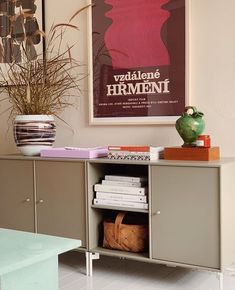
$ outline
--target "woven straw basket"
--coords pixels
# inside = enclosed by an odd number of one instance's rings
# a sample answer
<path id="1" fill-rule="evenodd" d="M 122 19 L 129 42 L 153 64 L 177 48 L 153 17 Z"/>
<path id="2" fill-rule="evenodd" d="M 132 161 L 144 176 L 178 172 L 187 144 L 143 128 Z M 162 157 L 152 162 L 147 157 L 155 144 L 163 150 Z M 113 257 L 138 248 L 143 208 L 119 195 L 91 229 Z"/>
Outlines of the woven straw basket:
<path id="1" fill-rule="evenodd" d="M 108 220 L 103 222 L 104 232 L 103 247 L 112 249 L 116 249 L 121 250 L 133 252 L 141 252 L 145 250 L 147 246 L 148 240 L 148 225 L 139 225 L 123 224 L 122 222 L 127 212 L 121 212 L 117 214 L 117 215 L 114 223 Z"/>

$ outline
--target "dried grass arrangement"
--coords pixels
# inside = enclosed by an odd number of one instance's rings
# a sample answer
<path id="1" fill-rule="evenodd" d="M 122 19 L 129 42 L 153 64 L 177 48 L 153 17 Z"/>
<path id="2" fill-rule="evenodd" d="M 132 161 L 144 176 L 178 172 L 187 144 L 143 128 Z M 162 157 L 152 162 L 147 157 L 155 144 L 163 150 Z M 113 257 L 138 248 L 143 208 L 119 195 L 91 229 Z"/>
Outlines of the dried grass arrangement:
<path id="1" fill-rule="evenodd" d="M 68 23 L 62 23 L 53 25 L 47 35 L 43 31 L 37 30 L 35 35 L 24 35 L 24 40 L 20 45 L 22 62 L 17 62 L 16 60 L 11 63 L 7 64 L 6 69 L 0 68 L 0 92 L 5 93 L 0 102 L 8 101 L 10 105 L 7 109 L 10 113 L 11 118 L 17 115 L 39 115 L 44 114 L 57 116 L 65 108 L 73 105 L 71 97 L 81 96 L 81 87 L 80 82 L 85 76 L 83 72 L 80 72 L 83 65 L 72 57 L 71 52 L 73 45 L 64 45 L 63 42 L 67 29 L 79 30 L 77 26 L 71 24 L 72 20 L 79 14 L 89 6 L 86 6 L 75 13 L 71 18 Z M 44 52 L 40 55 L 34 56 L 31 45 L 31 38 L 39 35 L 45 40 Z"/>

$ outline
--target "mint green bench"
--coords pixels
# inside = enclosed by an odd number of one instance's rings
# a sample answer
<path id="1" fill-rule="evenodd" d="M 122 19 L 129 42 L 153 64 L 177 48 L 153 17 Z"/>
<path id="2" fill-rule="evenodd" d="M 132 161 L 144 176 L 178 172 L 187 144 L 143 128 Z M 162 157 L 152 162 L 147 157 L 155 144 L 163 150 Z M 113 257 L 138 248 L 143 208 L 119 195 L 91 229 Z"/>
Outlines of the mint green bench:
<path id="1" fill-rule="evenodd" d="M 58 290 L 58 255 L 81 246 L 81 241 L 79 240 L 64 238 L 26 232 L 4 229 L 0 228 L 0 290 Z"/>

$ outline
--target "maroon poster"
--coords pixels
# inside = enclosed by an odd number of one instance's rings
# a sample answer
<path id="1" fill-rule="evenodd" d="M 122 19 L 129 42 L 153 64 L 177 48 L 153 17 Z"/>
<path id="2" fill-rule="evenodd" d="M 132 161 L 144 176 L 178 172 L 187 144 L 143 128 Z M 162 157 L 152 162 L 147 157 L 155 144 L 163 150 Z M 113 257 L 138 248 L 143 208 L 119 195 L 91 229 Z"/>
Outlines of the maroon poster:
<path id="1" fill-rule="evenodd" d="M 131 118 L 138 117 L 143 118 L 179 116 L 184 111 L 185 103 L 185 0 L 97 0 L 92 9 L 93 85 L 93 115 L 94 119 L 105 118 Z"/>

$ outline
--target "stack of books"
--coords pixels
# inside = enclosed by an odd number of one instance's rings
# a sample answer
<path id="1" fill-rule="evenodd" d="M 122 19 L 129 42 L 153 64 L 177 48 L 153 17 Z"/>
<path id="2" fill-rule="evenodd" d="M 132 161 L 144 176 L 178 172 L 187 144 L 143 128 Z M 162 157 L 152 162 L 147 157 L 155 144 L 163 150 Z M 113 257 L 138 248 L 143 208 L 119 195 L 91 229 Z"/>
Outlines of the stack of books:
<path id="1" fill-rule="evenodd" d="M 136 160 L 153 161 L 164 158 L 163 157 L 164 149 L 164 147 L 158 146 L 157 147 L 151 146 L 108 146 L 108 158 L 110 159 L 131 160 Z"/>
<path id="2" fill-rule="evenodd" d="M 94 205 L 102 205 L 111 206 L 126 207 L 144 209 L 148 209 L 147 194 L 147 185 L 146 187 L 147 178 L 145 177 L 119 176 L 121 175 L 106 175 L 100 184 L 95 184 L 94 188 L 95 192 L 95 197 L 93 201 Z"/>

